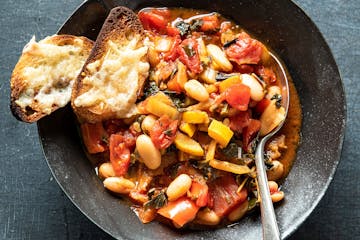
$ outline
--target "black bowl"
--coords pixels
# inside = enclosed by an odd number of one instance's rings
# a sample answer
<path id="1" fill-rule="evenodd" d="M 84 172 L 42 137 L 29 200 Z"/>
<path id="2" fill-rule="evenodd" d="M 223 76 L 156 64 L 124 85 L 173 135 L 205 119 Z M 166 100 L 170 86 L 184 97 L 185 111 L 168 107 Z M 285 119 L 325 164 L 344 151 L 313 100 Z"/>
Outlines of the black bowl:
<path id="1" fill-rule="evenodd" d="M 285 63 L 295 83 L 302 104 L 303 116 L 302 139 L 294 165 L 283 185 L 282 189 L 286 194 L 286 199 L 275 208 L 282 237 L 286 239 L 307 218 L 323 196 L 333 176 L 340 157 L 344 133 L 346 114 L 344 92 L 338 69 L 328 46 L 314 24 L 299 7 L 289 0 L 270 1 L 260 0 L 204 0 L 198 1 L 186 0 L 182 1 L 168 0 L 157 1 L 143 0 L 91 0 L 82 4 L 61 28 L 58 33 L 82 35 L 95 39 L 100 28 L 110 9 L 121 4 L 133 9 L 137 9 L 148 6 L 161 6 L 195 8 L 218 12 L 234 20 L 276 52 Z M 68 106 L 37 122 L 38 128 L 45 156 L 52 173 L 65 193 L 82 212 L 98 226 L 116 238 L 121 239 L 255 239 L 261 238 L 261 221 L 258 213 L 245 217 L 239 224 L 215 230 L 199 231 L 178 231 L 156 222 L 144 225 L 138 219 L 127 204 L 122 204 L 123 200 L 114 197 L 105 191 L 92 166 L 86 157 L 80 142 L 71 108 Z"/>

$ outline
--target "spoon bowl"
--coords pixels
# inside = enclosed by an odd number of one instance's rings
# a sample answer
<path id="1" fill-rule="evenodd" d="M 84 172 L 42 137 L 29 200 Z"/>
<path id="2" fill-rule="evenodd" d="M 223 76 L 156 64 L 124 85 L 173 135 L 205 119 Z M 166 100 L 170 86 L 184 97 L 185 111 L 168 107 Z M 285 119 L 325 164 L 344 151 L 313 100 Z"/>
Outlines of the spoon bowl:
<path id="1" fill-rule="evenodd" d="M 274 54 L 270 53 L 272 60 L 276 63 L 277 69 L 278 78 L 280 82 L 282 94 L 282 106 L 285 110 L 285 115 L 282 121 L 271 131 L 261 138 L 255 152 L 255 161 L 257 174 L 257 178 L 261 199 L 260 203 L 261 213 L 261 217 L 263 236 L 263 240 L 275 240 L 280 239 L 280 234 L 269 190 L 267 177 L 265 168 L 264 157 L 264 147 L 267 141 L 275 134 L 280 130 L 284 123 L 288 112 L 290 95 L 289 92 L 288 79 L 284 68 L 278 58 Z"/>

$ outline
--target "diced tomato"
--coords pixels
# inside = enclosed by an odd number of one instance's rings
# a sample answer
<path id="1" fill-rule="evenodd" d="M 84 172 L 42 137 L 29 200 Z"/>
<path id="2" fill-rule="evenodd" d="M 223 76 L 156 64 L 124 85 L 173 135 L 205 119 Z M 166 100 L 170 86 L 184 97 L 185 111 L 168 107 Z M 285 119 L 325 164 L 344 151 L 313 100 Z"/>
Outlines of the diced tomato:
<path id="1" fill-rule="evenodd" d="M 89 153 L 93 154 L 97 153 L 104 152 L 106 148 L 105 146 L 106 146 L 103 140 L 108 137 L 108 136 L 101 122 L 99 122 L 94 124 L 88 123 L 81 124 L 80 129 L 81 127 L 82 138 L 86 148 Z"/>
<path id="2" fill-rule="evenodd" d="M 112 134 L 110 137 L 110 161 L 117 176 L 122 176 L 126 174 L 129 166 L 130 164 L 130 151 L 128 147 L 126 145 L 125 140 L 123 136 L 119 134 Z"/>
<path id="3" fill-rule="evenodd" d="M 247 86 L 243 84 L 234 84 L 226 90 L 225 94 L 226 98 L 226 100 L 232 107 L 237 109 L 241 111 L 245 111 L 248 109 L 248 105 L 250 101 L 250 88 Z"/>
<path id="4" fill-rule="evenodd" d="M 164 115 L 158 119 L 155 123 L 153 127 L 150 131 L 150 136 L 156 148 L 160 149 L 164 149 L 170 146 L 173 142 L 175 138 L 177 129 L 178 120 L 171 120 L 168 115 Z"/>
<path id="5" fill-rule="evenodd" d="M 196 205 L 200 207 L 203 207 L 207 205 L 209 196 L 208 193 L 208 187 L 206 183 L 200 183 L 197 181 L 193 181 L 188 195 L 191 199 L 195 201 Z"/>
<path id="6" fill-rule="evenodd" d="M 191 221 L 195 218 L 199 208 L 193 201 L 186 197 L 182 197 L 174 201 L 168 202 L 168 204 L 158 210 L 158 214 L 159 214 L 173 221 L 173 222 L 176 226 L 181 227 L 185 224 Z"/>
<path id="7" fill-rule="evenodd" d="M 168 26 L 166 29 L 167 31 L 167 35 L 176 37 L 179 36 L 180 38 L 180 32 L 178 28 Z"/>
<path id="8" fill-rule="evenodd" d="M 148 223 L 154 220 L 156 216 L 157 210 L 153 208 L 146 208 L 148 209 L 143 208 L 135 209 L 136 213 L 137 212 L 138 217 L 143 224 Z"/>
<path id="9" fill-rule="evenodd" d="M 235 44 L 230 45 L 225 51 L 226 55 L 228 56 L 229 60 L 233 61 L 240 65 L 245 64 L 258 64 L 261 58 L 261 56 L 263 52 L 263 47 L 262 43 L 252 38 L 247 34 L 243 32 L 239 35 L 237 40 Z"/>
<path id="10" fill-rule="evenodd" d="M 231 212 L 231 211 L 237 207 L 247 199 L 247 191 L 244 187 L 238 194 L 237 192 L 238 186 L 233 176 L 229 175 L 224 176 L 219 178 L 213 181 L 209 186 L 209 190 L 211 198 L 211 207 L 217 215 L 221 217 L 225 216 Z"/>
<path id="11" fill-rule="evenodd" d="M 190 71 L 197 74 L 201 72 L 202 72 L 203 69 L 200 62 L 200 59 L 198 51 L 198 45 L 197 41 L 193 38 L 188 38 L 183 41 L 177 49 L 177 53 L 179 54 L 179 58 L 182 63 L 185 64 Z"/>
<path id="12" fill-rule="evenodd" d="M 259 76 L 265 81 L 265 83 L 269 85 L 272 84 L 276 83 L 277 78 L 274 72 L 271 68 L 265 67 L 261 65 L 259 66 L 257 66 L 254 71 Z"/>
<path id="13" fill-rule="evenodd" d="M 175 61 L 178 57 L 179 55 L 177 51 L 178 47 L 181 42 L 180 35 L 174 37 L 172 45 L 169 51 L 163 54 L 163 57 L 165 61 Z"/>
<path id="14" fill-rule="evenodd" d="M 175 77 L 173 78 L 172 79 L 168 81 L 167 86 L 168 89 L 172 91 L 174 91 L 178 93 L 181 93 L 182 89 L 180 85 L 177 81 L 177 78 Z"/>
<path id="15" fill-rule="evenodd" d="M 151 30 L 159 32 L 166 30 L 166 27 L 168 22 L 165 17 L 157 12 L 149 11 L 143 11 L 139 12 L 138 16 L 145 30 Z"/>
<path id="16" fill-rule="evenodd" d="M 255 109 L 256 113 L 261 114 L 263 113 L 266 108 L 270 103 L 271 102 L 270 99 L 264 98 L 259 102 L 257 103 Z"/>
<path id="17" fill-rule="evenodd" d="M 254 119 L 250 119 L 248 125 L 248 126 L 243 129 L 243 149 L 248 152 L 250 151 L 250 147 L 249 145 L 252 140 L 253 140 L 257 133 L 260 129 L 261 125 L 261 122 L 258 120 Z"/>
<path id="18" fill-rule="evenodd" d="M 213 15 L 209 15 L 202 18 L 203 22 L 203 24 L 201 26 L 200 30 L 205 32 L 208 31 L 213 31 L 219 29 L 220 25 L 219 19 L 217 15 L 215 14 L 211 14 Z"/>
<path id="19" fill-rule="evenodd" d="M 230 123 L 230 129 L 238 133 L 242 133 L 244 126 L 245 128 L 248 124 L 250 119 L 250 112 L 248 111 L 243 111 L 245 112 L 240 112 L 234 116 L 229 117 Z"/>

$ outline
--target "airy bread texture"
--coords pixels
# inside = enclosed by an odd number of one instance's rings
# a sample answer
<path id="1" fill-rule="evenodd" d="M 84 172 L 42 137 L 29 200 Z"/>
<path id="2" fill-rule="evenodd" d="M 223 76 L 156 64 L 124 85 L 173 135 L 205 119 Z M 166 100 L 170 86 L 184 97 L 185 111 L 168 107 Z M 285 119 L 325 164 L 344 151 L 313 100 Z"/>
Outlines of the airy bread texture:
<path id="1" fill-rule="evenodd" d="M 13 71 L 10 82 L 11 92 L 10 106 L 14 116 L 20 120 L 29 123 L 34 122 L 47 115 L 59 108 L 64 106 L 70 101 L 73 84 L 83 65 L 88 57 L 93 46 L 93 41 L 86 38 L 69 35 L 52 35 L 36 43 L 34 36 L 24 48 L 21 56 Z"/>
<path id="2" fill-rule="evenodd" d="M 111 10 L 110 14 L 105 21 L 98 36 L 93 49 L 74 85 L 72 95 L 71 101 L 73 109 L 81 122 L 97 122 L 114 118 L 127 118 L 137 113 L 137 111 L 135 103 L 142 89 L 144 82 L 148 75 L 149 69 L 149 64 L 147 60 L 147 47 L 143 44 L 145 36 L 143 27 L 136 14 L 131 10 L 125 7 L 118 7 Z"/>

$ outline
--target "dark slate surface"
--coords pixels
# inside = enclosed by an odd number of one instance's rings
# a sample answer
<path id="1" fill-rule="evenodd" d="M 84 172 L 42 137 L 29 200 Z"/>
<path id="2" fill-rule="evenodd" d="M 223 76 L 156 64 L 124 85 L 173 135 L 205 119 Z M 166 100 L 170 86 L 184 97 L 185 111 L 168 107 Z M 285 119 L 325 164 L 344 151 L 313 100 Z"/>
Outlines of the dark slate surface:
<path id="1" fill-rule="evenodd" d="M 12 117 L 8 107 L 9 97 L 9 78 L 12 70 L 25 43 L 35 34 L 38 39 L 53 34 L 72 12 L 82 1 L 78 0 L 2 0 L 0 10 L 0 80 L 0 116 L 0 139 L 1 143 L 0 164 L 0 239 L 113 239 L 84 217 L 72 204 L 63 193 L 52 177 L 42 154 L 37 135 L 36 125 L 31 125 L 18 122 Z M 290 239 L 360 239 L 360 165 L 359 161 L 360 129 L 359 123 L 360 115 L 359 92 L 360 86 L 359 82 L 360 74 L 359 68 L 360 58 L 360 2 L 356 0 L 297 0 L 296 2 L 310 16 L 320 29 L 331 48 L 340 70 L 345 87 L 347 97 L 348 119 L 342 158 L 334 179 L 327 193 L 318 206 L 307 220 L 295 233 Z"/>

